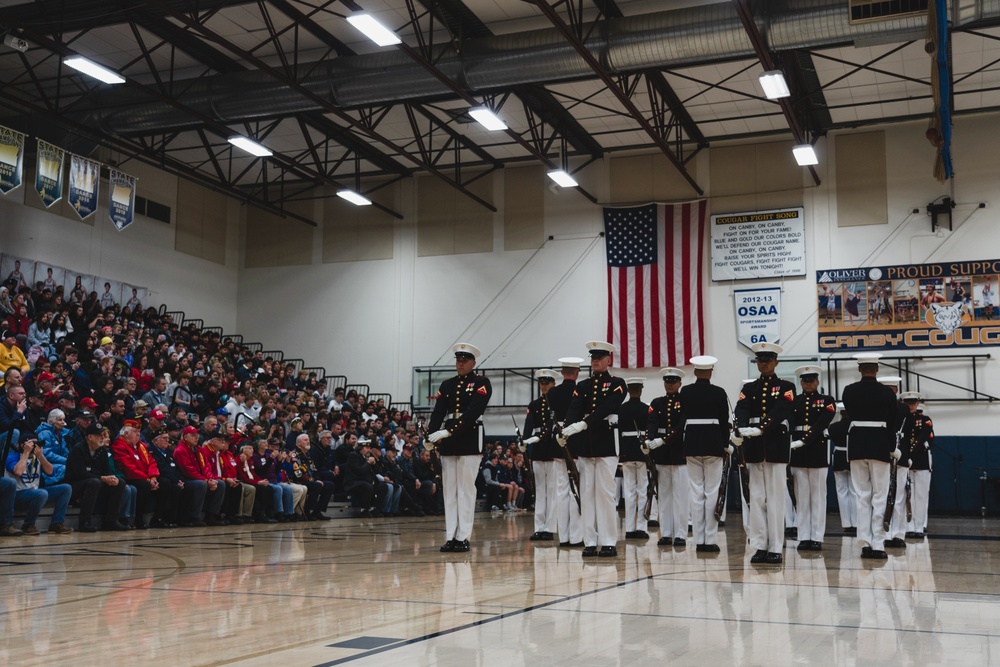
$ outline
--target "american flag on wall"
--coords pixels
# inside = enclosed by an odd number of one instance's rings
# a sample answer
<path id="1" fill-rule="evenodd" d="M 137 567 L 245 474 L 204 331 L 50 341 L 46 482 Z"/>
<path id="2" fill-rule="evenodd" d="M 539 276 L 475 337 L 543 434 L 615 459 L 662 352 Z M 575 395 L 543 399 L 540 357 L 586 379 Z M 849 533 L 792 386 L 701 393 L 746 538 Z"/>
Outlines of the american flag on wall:
<path id="1" fill-rule="evenodd" d="M 608 340 L 620 350 L 613 364 L 623 368 L 637 368 L 685 365 L 691 356 L 702 354 L 704 346 L 703 275 L 703 242 L 706 223 L 707 200 L 685 203 L 604 209 L 605 234 L 608 269 Z"/>

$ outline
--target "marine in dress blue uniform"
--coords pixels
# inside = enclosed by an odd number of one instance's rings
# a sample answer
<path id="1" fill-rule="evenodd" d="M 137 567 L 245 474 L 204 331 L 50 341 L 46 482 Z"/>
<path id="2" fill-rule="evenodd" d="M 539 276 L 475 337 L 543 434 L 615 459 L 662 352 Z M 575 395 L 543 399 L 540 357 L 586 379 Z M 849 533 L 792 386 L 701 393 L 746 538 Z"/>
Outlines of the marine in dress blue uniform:
<path id="1" fill-rule="evenodd" d="M 658 546 L 685 546 L 690 512 L 690 482 L 687 471 L 687 461 L 683 449 L 684 417 L 680 396 L 681 382 L 686 373 L 676 367 L 660 368 L 666 394 L 653 400 L 650 405 L 647 423 L 647 436 L 646 447 L 650 449 L 657 469 L 660 535 Z"/>
<path id="2" fill-rule="evenodd" d="M 569 488 L 566 473 L 566 466 L 561 449 L 555 441 L 554 430 L 555 426 L 554 413 L 546 396 L 555 385 L 558 374 L 552 369 L 539 369 L 534 374 L 539 386 L 540 396 L 529 404 L 523 427 L 524 443 L 531 461 L 535 484 L 534 532 L 529 539 L 533 541 L 552 541 L 557 530 L 560 494 L 569 495 Z"/>
<path id="3" fill-rule="evenodd" d="M 458 343 L 451 348 L 455 355 L 457 375 L 442 382 L 429 423 L 430 434 L 424 445 L 438 448 L 441 460 L 442 486 L 445 508 L 446 542 L 441 548 L 442 552 L 468 552 L 475 511 L 476 495 L 475 483 L 480 463 L 483 439 L 481 419 L 493 392 L 488 378 L 474 373 L 475 362 L 481 354 L 479 349 L 469 343 Z"/>
<path id="4" fill-rule="evenodd" d="M 581 509 L 572 495 L 569 485 L 569 471 L 565 458 L 568 454 L 575 462 L 578 456 L 574 443 L 570 444 L 563 452 L 561 470 L 566 470 L 566 495 L 560 497 L 557 513 L 557 528 L 560 538 L 559 547 L 583 547 L 583 527 Z M 560 429 L 565 425 L 565 421 L 584 359 L 579 357 L 567 356 L 558 359 L 562 382 L 551 389 L 547 395 L 548 402 L 552 410 L 555 423 Z"/>
<path id="5" fill-rule="evenodd" d="M 820 370 L 818 366 L 808 365 L 795 369 L 803 392 L 795 398 L 793 409 L 792 438 L 790 462 L 791 473 L 794 480 L 797 503 L 797 535 L 799 540 L 798 551 L 821 551 L 826 522 L 827 477 L 830 462 L 826 431 L 836 414 L 836 402 L 832 396 L 818 393 Z"/>
<path id="6" fill-rule="evenodd" d="M 625 380 L 630 398 L 619 407 L 618 432 L 620 449 L 619 460 L 622 471 L 626 539 L 648 539 L 647 519 L 644 515 L 648 491 L 647 452 L 644 446 L 649 405 L 641 401 L 644 379 L 640 377 L 630 377 Z"/>

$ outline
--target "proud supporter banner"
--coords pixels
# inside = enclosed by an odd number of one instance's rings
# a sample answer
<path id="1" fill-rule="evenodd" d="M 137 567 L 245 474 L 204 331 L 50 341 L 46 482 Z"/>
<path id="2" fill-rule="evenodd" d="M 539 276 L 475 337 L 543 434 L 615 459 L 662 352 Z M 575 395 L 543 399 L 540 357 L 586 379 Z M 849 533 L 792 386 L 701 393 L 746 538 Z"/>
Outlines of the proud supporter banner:
<path id="1" fill-rule="evenodd" d="M 941 263 L 817 270 L 817 292 L 818 348 L 820 352 L 874 350 L 925 349 L 1000 345 L 1000 313 L 997 302 L 1000 259 Z"/>

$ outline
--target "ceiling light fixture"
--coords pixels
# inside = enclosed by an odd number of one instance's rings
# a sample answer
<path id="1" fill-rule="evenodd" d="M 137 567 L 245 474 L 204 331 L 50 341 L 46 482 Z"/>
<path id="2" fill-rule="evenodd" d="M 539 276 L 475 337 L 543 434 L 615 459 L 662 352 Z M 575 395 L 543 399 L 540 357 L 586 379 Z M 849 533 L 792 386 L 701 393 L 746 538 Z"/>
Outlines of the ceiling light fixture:
<path id="1" fill-rule="evenodd" d="M 400 44 L 402 40 L 391 30 L 377 20 L 370 14 L 362 12 L 353 14 L 347 16 L 347 21 L 363 34 L 379 46 L 388 46 Z"/>
<path id="2" fill-rule="evenodd" d="M 119 84 L 123 83 L 127 80 L 119 74 L 82 56 L 77 55 L 68 57 L 63 60 L 64 64 L 84 74 L 108 84 Z"/>
<path id="3" fill-rule="evenodd" d="M 490 131 L 499 131 L 509 129 L 505 122 L 501 119 L 490 109 L 486 107 L 477 107 L 469 110 L 467 113 L 486 129 Z"/>
<path id="4" fill-rule="evenodd" d="M 565 188 L 577 187 L 578 183 L 568 172 L 563 169 L 556 170 L 550 171 L 546 175 L 558 185 Z"/>
<path id="5" fill-rule="evenodd" d="M 813 146 L 810 144 L 795 145 L 792 150 L 794 158 L 799 166 L 810 166 L 818 164 L 818 157 Z"/>
<path id="6" fill-rule="evenodd" d="M 337 192 L 337 196 L 358 206 L 367 206 L 372 205 L 372 201 L 354 191 L 347 189 L 343 189 Z"/>
<path id="7" fill-rule="evenodd" d="M 766 97 L 773 100 L 790 96 L 790 91 L 782 72 L 779 70 L 770 70 L 762 73 L 759 77 L 759 81 Z"/>
<path id="8" fill-rule="evenodd" d="M 273 155 L 273 152 L 264 146 L 257 142 L 241 135 L 233 135 L 228 138 L 229 143 L 257 157 L 268 157 Z"/>

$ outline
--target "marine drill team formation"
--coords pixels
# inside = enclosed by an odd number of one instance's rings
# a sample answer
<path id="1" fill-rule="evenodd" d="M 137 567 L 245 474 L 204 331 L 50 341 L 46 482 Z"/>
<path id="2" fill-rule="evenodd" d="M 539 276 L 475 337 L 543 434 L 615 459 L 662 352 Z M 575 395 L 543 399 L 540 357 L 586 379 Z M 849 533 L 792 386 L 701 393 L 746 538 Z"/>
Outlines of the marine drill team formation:
<path id="1" fill-rule="evenodd" d="M 674 367 L 660 369 L 666 393 L 648 405 L 641 401 L 644 379 L 615 377 L 609 371 L 616 346 L 606 342 L 588 342 L 591 376 L 578 382 L 583 358 L 559 358 L 559 368 L 535 371 L 540 396 L 529 404 L 519 444 L 531 459 L 535 480 L 534 541 L 558 540 L 561 547 L 582 547 L 582 557 L 616 557 L 619 538 L 616 472 L 621 465 L 626 540 L 647 540 L 651 515 L 657 513 L 661 547 L 685 547 L 690 527 L 697 552 L 718 553 L 717 537 L 733 465 L 738 467 L 743 521 L 748 537 L 752 565 L 780 565 L 786 536 L 796 536 L 799 551 L 822 551 L 826 527 L 827 475 L 832 462 L 842 527 L 847 534 L 856 536 L 862 559 L 887 560 L 886 547 L 905 549 L 905 537 L 925 537 L 931 469 L 932 420 L 923 413 L 919 392 L 899 392 L 899 376 L 879 376 L 879 353 L 856 353 L 860 379 L 844 388 L 841 402 L 819 392 L 820 367 L 809 365 L 795 369 L 802 391 L 775 373 L 782 347 L 765 341 L 752 347 L 760 377 L 746 381 L 733 408 L 724 389 L 710 382 L 717 358 L 699 355 L 690 359 L 695 382 L 682 386 L 686 372 Z M 464 552 L 470 549 L 476 498 L 476 483 L 483 442 L 482 418 L 493 392 L 489 380 L 474 371 L 479 349 L 467 343 L 453 345 L 457 375 L 441 383 L 425 445 L 441 461 L 447 537 L 441 552 Z"/>

